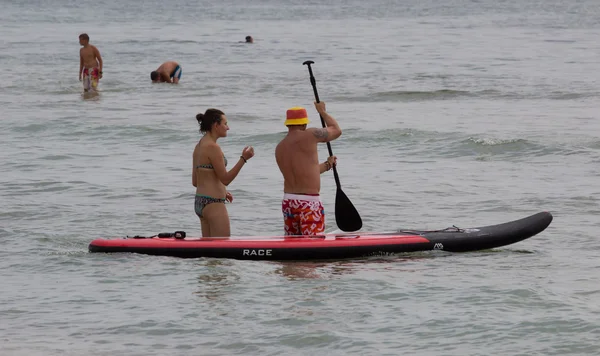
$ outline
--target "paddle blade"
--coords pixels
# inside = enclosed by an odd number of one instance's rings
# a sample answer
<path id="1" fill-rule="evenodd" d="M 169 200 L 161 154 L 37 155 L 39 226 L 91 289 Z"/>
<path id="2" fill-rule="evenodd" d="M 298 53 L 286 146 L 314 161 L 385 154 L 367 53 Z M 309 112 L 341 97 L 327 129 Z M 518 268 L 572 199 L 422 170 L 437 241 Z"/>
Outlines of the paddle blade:
<path id="1" fill-rule="evenodd" d="M 353 232 L 358 230 L 362 228 L 362 220 L 358 212 L 344 192 L 338 187 L 336 194 L 335 205 L 335 216 L 337 225 L 340 230 L 347 232 Z"/>

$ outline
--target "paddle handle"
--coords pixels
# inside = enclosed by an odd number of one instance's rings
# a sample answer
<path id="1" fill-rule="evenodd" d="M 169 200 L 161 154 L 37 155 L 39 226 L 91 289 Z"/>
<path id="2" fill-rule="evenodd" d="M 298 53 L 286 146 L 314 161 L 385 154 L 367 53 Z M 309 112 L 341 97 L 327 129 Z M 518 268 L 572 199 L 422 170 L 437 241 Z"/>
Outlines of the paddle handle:
<path id="1" fill-rule="evenodd" d="M 315 62 L 311 61 L 306 61 L 302 64 L 307 65 L 309 72 L 310 76 L 310 80 L 314 93 L 315 98 L 317 103 L 321 102 L 320 101 L 316 85 L 316 80 L 313 74 L 311 66 Z M 341 185 L 336 167 L 333 165 L 333 173 L 337 188 L 341 190 Z M 326 142 L 329 154 L 329 156 L 333 156 L 333 154 L 330 142 Z M 327 127 L 321 114 L 319 114 L 323 129 Z"/>

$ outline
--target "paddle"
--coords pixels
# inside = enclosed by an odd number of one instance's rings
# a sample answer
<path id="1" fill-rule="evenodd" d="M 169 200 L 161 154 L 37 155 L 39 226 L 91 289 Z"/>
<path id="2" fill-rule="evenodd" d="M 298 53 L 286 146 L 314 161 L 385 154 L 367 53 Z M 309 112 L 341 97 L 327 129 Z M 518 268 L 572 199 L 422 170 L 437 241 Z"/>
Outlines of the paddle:
<path id="1" fill-rule="evenodd" d="M 342 191 L 340 182 L 336 167 L 333 167 L 333 172 L 337 188 L 335 203 L 335 212 L 336 224 L 342 231 L 351 232 L 359 230 L 362 226 L 362 219 L 352 203 L 343 191 Z M 313 74 L 311 66 L 315 62 L 311 61 L 305 61 L 302 65 L 307 65 L 309 70 L 311 85 L 312 85 L 315 97 L 317 103 L 320 102 L 316 86 L 316 81 Z M 327 146 L 330 156 L 333 156 L 333 154 L 330 142 L 327 142 Z M 325 122 L 322 116 L 320 116 L 322 127 L 326 128 Z"/>

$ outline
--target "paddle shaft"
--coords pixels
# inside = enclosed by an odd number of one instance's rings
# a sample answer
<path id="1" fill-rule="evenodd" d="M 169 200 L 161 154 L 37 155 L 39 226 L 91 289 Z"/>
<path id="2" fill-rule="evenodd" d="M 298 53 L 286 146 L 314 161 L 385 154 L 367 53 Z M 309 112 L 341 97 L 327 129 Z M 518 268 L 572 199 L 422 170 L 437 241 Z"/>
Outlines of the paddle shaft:
<path id="1" fill-rule="evenodd" d="M 343 191 L 342 191 L 336 167 L 332 166 L 337 189 L 335 204 L 335 216 L 338 227 L 345 232 L 358 231 L 362 226 L 362 220 L 358 212 L 352 203 Z M 305 61 L 303 64 L 308 66 L 310 75 L 310 79 L 313 89 L 316 101 L 318 104 L 320 102 L 316 86 L 316 81 L 313 74 L 311 66 L 314 62 L 312 61 Z M 331 147 L 330 142 L 326 142 L 330 156 L 334 156 Z M 319 114 L 323 128 L 326 128 L 325 120 L 321 114 Z"/>
<path id="2" fill-rule="evenodd" d="M 307 64 L 310 76 L 310 81 L 313 88 L 315 99 L 318 104 L 320 102 L 318 92 L 316 86 L 316 80 L 313 74 L 311 66 L 312 61 L 307 61 L 302 64 Z M 335 165 L 332 165 L 335 182 L 338 189 L 341 189 L 341 185 L 337 171 Z M 333 154 L 330 142 L 326 142 L 329 154 L 329 156 L 333 156 Z M 319 114 L 323 129 L 327 127 L 321 114 Z"/>

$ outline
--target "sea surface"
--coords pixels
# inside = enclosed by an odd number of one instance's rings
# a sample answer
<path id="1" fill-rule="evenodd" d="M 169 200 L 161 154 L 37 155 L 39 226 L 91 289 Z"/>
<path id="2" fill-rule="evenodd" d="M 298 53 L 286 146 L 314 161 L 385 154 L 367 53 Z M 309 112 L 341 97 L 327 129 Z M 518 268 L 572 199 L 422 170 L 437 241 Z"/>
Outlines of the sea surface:
<path id="1" fill-rule="evenodd" d="M 514 0 L 299 1 L 281 0 L 168 1 L 2 0 L 0 16 L 0 273 L 0 355 L 598 355 L 600 351 L 600 114 L 600 1 Z M 274 147 L 285 134 L 284 113 L 291 106 L 306 106 L 312 126 L 320 126 L 305 60 L 312 60 L 320 98 L 343 128 L 343 135 L 332 143 L 342 188 L 361 214 L 365 230 L 465 228 L 508 222 L 542 211 L 550 211 L 555 219 L 545 232 L 517 244 L 481 252 L 455 254 L 442 251 L 327 262 L 263 262 L 88 253 L 88 243 L 96 238 L 147 235 L 184 229 L 190 236 L 200 236 L 200 224 L 193 210 L 192 151 L 200 136 L 194 115 L 214 106 L 226 112 L 230 125 L 229 136 L 218 141 L 231 163 L 248 144 L 257 152 L 229 187 L 235 201 L 228 205 L 233 236 L 283 234 L 280 206 L 283 182 L 274 160 Z M 79 75 L 78 35 L 86 32 L 105 60 L 98 95 L 83 95 Z M 178 60 L 183 70 L 180 85 L 152 85 L 148 74 L 166 60 Z M 327 231 L 337 230 L 333 216 L 336 185 L 330 171 L 322 175 L 322 196 L 327 216 Z M 248 34 L 256 38 L 253 44 L 242 43 Z M 326 145 L 320 148 L 320 160 L 326 160 Z"/>

